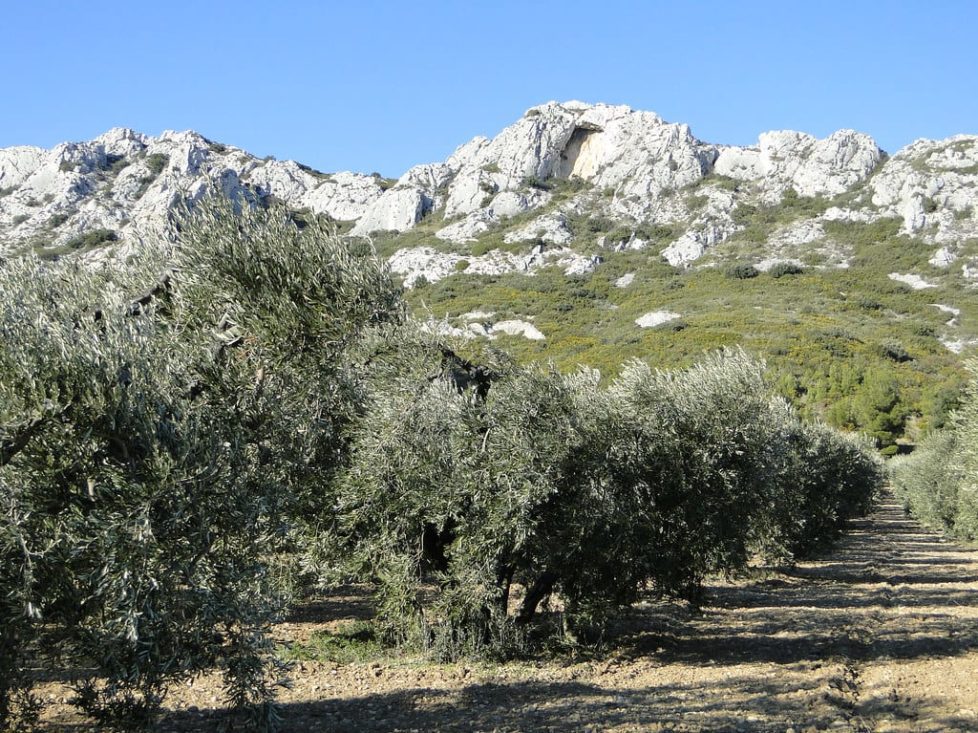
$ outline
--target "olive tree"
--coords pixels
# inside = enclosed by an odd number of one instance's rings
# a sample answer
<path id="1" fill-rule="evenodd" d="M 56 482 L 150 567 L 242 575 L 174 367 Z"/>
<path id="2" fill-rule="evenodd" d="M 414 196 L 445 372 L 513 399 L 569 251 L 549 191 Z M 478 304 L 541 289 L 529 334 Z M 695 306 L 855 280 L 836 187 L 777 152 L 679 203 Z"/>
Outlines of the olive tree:
<path id="1" fill-rule="evenodd" d="M 945 429 L 927 436 L 910 456 L 893 459 L 890 470 L 895 490 L 907 509 L 924 522 L 958 537 L 970 540 L 978 539 L 978 362 L 969 359 L 966 365 L 972 377 L 958 409 L 951 417 Z"/>
<path id="2" fill-rule="evenodd" d="M 128 276 L 24 258 L 0 266 L 0 583 L 0 681 L 0 725 L 10 725 L 36 711 L 24 665 L 67 661 L 92 673 L 77 686 L 76 702 L 107 726 L 149 725 L 169 685 L 213 666 L 223 667 L 228 701 L 257 728 L 272 728 L 276 719 L 271 701 L 276 675 L 268 631 L 289 590 L 287 564 L 305 533 L 304 516 L 323 511 L 326 483 L 343 460 L 348 430 L 363 396 L 351 351 L 366 328 L 400 318 L 398 292 L 383 266 L 364 248 L 351 247 L 313 226 L 299 231 L 281 211 L 233 211 L 230 205 L 213 204 L 184 220 L 174 254 Z"/>
<path id="3" fill-rule="evenodd" d="M 818 444 L 785 403 L 771 398 L 761 364 L 738 352 L 719 353 L 688 369 L 667 374 L 633 363 L 606 389 L 594 372 L 563 375 L 547 368 L 492 364 L 488 389 L 470 389 L 440 366 L 439 349 L 413 350 L 397 363 L 416 366 L 404 369 L 385 391 L 375 391 L 355 441 L 350 465 L 339 483 L 336 535 L 346 543 L 334 555 L 351 561 L 350 571 L 377 584 L 382 620 L 394 641 L 417 643 L 449 656 L 475 651 L 500 653 L 526 636 L 548 598 L 573 636 L 598 633 L 615 613 L 649 587 L 697 601 L 706 574 L 737 571 L 759 550 L 791 551 L 803 538 L 797 528 L 819 512 L 835 521 L 849 517 L 873 494 L 875 473 L 847 482 L 844 461 L 852 457 L 829 440 Z M 825 448 L 824 466 L 839 470 L 845 488 L 830 493 L 825 470 L 799 489 L 794 485 Z"/>

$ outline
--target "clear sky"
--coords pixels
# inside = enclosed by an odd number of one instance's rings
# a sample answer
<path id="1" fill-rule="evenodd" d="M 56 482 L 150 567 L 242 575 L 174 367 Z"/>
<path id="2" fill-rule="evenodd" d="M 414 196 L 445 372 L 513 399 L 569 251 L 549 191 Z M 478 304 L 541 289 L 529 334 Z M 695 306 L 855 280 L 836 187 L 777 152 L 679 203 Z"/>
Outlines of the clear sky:
<path id="1" fill-rule="evenodd" d="M 625 104 L 689 124 L 697 138 L 716 143 L 752 144 L 765 129 L 798 129 L 822 136 L 845 126 L 868 132 L 890 153 L 918 137 L 939 138 L 961 132 L 978 133 L 978 0 L 851 0 L 769 1 L 512 0 L 399 2 L 375 0 L 274 1 L 0 0 L 2 80 L 0 84 L 0 147 L 27 144 L 49 147 L 65 140 L 87 140 L 114 126 L 127 126 L 154 135 L 165 129 L 190 129 L 261 156 L 295 159 L 326 171 L 350 169 L 396 176 L 415 163 L 443 160 L 458 145 L 479 134 L 490 136 L 517 119 L 526 108 L 552 99 Z"/>

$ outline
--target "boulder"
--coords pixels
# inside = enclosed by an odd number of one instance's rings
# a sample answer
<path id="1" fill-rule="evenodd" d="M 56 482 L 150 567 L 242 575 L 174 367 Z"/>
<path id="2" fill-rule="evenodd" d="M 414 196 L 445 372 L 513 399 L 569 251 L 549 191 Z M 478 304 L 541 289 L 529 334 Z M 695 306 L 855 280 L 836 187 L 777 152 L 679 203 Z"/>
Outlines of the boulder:
<path id="1" fill-rule="evenodd" d="M 365 235 L 378 231 L 404 231 L 413 227 L 430 209 L 431 201 L 420 189 L 410 186 L 395 186 L 385 192 L 371 204 L 366 209 L 351 232 L 351 235 Z"/>
<path id="2" fill-rule="evenodd" d="M 654 311 L 645 314 L 635 320 L 636 325 L 642 328 L 653 328 L 658 326 L 681 318 L 680 314 L 669 311 Z"/>

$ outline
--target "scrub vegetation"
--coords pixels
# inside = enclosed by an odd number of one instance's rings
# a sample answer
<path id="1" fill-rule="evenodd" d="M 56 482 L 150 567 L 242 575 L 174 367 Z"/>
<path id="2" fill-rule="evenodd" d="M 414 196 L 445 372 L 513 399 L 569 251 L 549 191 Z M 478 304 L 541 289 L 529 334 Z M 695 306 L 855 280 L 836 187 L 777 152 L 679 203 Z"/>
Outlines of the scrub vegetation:
<path id="1" fill-rule="evenodd" d="M 978 317 L 978 296 L 959 275 L 927 264 L 934 247 L 898 233 L 898 221 L 885 219 L 871 224 L 827 222 L 825 240 L 785 254 L 808 261 L 804 266 L 785 260 L 759 272 L 754 246 L 738 236 L 715 248 L 697 267 L 672 268 L 659 254 L 671 234 L 636 227 L 636 236 L 648 236 L 649 246 L 639 251 L 596 248 L 592 241 L 602 233 L 578 226 L 571 249 L 601 256 L 602 262 L 591 274 L 567 277 L 558 267 L 494 275 L 479 275 L 463 270 L 435 283 L 425 283 L 406 292 L 405 299 L 415 314 L 463 326 L 466 312 L 493 312 L 495 320 L 520 319 L 530 320 L 547 338 L 537 342 L 502 334 L 495 342 L 521 363 L 550 359 L 563 372 L 582 364 L 598 369 L 607 383 L 632 357 L 666 368 L 689 366 L 708 351 L 739 346 L 765 360 L 777 390 L 807 418 L 821 418 L 836 427 L 865 432 L 888 454 L 896 454 L 899 443 L 912 442 L 943 426 L 968 380 L 960 357 L 943 343 L 978 336 L 972 325 Z M 433 229 L 423 227 L 379 244 L 386 255 L 403 246 L 427 245 L 447 251 L 461 248 L 433 238 Z M 634 321 L 645 313 L 662 310 L 681 314 L 684 329 L 639 328 Z M 915 290 L 888 277 L 893 273 L 919 272 L 934 283 L 934 288 Z M 827 266 L 813 253 L 832 249 L 844 254 L 848 267 Z M 936 304 L 949 304 L 962 312 L 953 328 Z M 500 241 L 513 227 L 507 226 L 484 236 Z M 532 243 L 506 245 L 509 250 L 529 254 Z M 635 276 L 626 288 L 614 284 L 628 272 Z M 465 246 L 483 251 L 483 240 Z"/>

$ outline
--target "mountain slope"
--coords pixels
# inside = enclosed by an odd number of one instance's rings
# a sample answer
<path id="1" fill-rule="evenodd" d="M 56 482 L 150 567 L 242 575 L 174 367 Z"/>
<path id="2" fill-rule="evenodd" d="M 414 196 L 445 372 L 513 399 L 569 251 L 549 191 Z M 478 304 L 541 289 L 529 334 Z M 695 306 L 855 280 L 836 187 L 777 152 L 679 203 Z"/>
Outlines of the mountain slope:
<path id="1" fill-rule="evenodd" d="M 521 359 L 549 358 L 565 369 L 584 362 L 612 374 L 626 358 L 637 357 L 665 366 L 685 363 L 706 349 L 739 344 L 767 358 L 785 396 L 836 424 L 861 428 L 889 443 L 942 422 L 963 379 L 960 357 L 978 341 L 978 137 L 962 135 L 941 141 L 919 140 L 889 157 L 866 134 L 844 129 L 822 139 L 794 131 L 764 132 L 754 147 L 720 146 L 697 140 L 689 128 L 628 107 L 551 102 L 531 109 L 491 140 L 479 137 L 461 146 L 444 162 L 415 166 L 395 181 L 356 173 L 323 174 L 291 161 L 261 160 L 188 131 L 152 137 L 117 128 L 88 143 L 66 143 L 49 151 L 26 147 L 0 149 L 0 253 L 36 252 L 48 258 L 73 253 L 94 259 L 130 257 L 159 239 L 172 212 L 214 191 L 256 204 L 283 203 L 300 222 L 314 215 L 330 218 L 341 233 L 367 238 L 403 277 L 414 312 L 469 351 L 500 344 Z"/>

